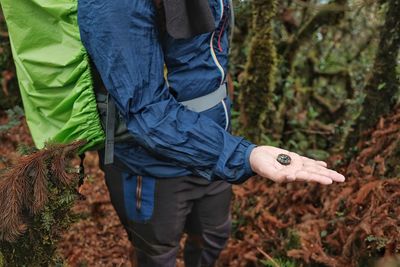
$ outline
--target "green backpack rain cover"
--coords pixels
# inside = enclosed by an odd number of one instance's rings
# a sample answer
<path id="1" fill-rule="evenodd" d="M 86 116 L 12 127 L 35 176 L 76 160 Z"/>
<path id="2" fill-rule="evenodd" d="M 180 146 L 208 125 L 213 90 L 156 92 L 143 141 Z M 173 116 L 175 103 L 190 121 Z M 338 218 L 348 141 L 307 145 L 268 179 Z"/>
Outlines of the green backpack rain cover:
<path id="1" fill-rule="evenodd" d="M 77 20 L 77 0 L 0 0 L 8 28 L 12 51 L 15 64 L 27 122 L 35 144 L 38 148 L 42 148 L 47 141 L 59 143 L 67 143 L 77 140 L 84 140 L 88 142 L 81 150 L 81 152 L 104 144 L 105 136 L 101 125 L 96 103 L 88 56 L 81 42 Z"/>

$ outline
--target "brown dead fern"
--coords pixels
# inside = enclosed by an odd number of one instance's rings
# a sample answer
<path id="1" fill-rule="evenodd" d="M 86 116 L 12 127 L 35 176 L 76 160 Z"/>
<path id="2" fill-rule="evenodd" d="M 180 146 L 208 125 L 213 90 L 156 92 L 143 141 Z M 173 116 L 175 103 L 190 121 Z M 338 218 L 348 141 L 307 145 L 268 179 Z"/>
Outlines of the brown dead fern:
<path id="1" fill-rule="evenodd" d="M 47 185 L 47 171 L 45 162 L 42 161 L 38 159 L 33 163 L 33 168 L 32 170 L 33 174 L 32 179 L 33 177 L 33 203 L 31 203 L 30 208 L 32 214 L 36 214 L 41 211 L 47 202 L 48 198 Z"/>
<path id="2" fill-rule="evenodd" d="M 66 158 L 70 157 L 85 143 L 82 141 L 78 141 L 73 143 L 65 145 L 49 145 L 45 148 L 29 155 L 24 156 L 13 166 L 0 174 L 0 241 L 14 242 L 27 230 L 27 217 L 32 216 L 41 212 L 48 201 L 48 182 L 49 176 L 56 181 L 53 182 L 68 185 L 74 177 L 66 172 Z"/>

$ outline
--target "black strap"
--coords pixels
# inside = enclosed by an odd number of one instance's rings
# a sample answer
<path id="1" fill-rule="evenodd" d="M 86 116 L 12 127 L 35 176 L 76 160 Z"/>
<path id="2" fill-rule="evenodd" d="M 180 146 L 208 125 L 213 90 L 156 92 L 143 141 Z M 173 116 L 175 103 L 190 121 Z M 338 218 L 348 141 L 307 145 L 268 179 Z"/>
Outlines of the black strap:
<path id="1" fill-rule="evenodd" d="M 105 153 L 104 164 L 106 165 L 114 163 L 114 151 L 116 115 L 116 109 L 114 101 L 106 89 L 104 84 L 98 71 L 91 59 L 90 61 L 91 67 L 94 84 L 94 90 L 96 95 L 97 105 L 101 113 L 105 109 L 105 124 L 103 120 L 104 129 L 106 137 L 105 144 Z"/>
<path id="2" fill-rule="evenodd" d="M 105 165 L 112 164 L 114 161 L 114 156 L 115 128 L 116 108 L 115 103 L 110 94 L 107 94 L 107 104 L 106 123 L 106 127 L 105 132 L 106 136 L 105 145 L 105 152 L 104 163 Z"/>
<path id="3" fill-rule="evenodd" d="M 80 160 L 79 176 L 79 181 L 78 186 L 79 188 L 83 185 L 85 176 L 84 169 L 84 165 L 85 153 L 83 153 L 79 155 L 81 162 Z"/>

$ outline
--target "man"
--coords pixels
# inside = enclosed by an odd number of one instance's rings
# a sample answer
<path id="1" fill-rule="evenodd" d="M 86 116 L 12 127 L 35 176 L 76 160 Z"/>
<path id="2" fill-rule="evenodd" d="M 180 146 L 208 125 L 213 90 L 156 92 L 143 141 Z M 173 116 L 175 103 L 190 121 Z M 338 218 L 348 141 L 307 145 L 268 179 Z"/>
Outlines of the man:
<path id="1" fill-rule="evenodd" d="M 186 266 L 213 266 L 228 238 L 230 229 L 229 207 L 232 183 L 242 183 L 255 174 L 278 182 L 300 180 L 329 184 L 335 181 L 345 181 L 343 176 L 326 168 L 325 164 L 276 148 L 265 146 L 257 147 L 245 139 L 229 134 L 230 101 L 227 96 L 225 83 L 228 64 L 228 36 L 230 9 L 229 0 L 164 0 L 165 21 L 158 22 L 164 18 L 151 0 L 81 0 L 79 4 L 78 17 L 82 40 L 119 112 L 132 136 L 132 142 L 115 143 L 115 163 L 103 167 L 112 202 L 137 252 L 138 266 L 174 266 L 181 236 L 185 230 L 189 235 L 185 246 L 184 255 Z M 164 64 L 168 70 L 167 81 L 164 77 Z M 166 32 L 161 26 L 166 24 Z"/>

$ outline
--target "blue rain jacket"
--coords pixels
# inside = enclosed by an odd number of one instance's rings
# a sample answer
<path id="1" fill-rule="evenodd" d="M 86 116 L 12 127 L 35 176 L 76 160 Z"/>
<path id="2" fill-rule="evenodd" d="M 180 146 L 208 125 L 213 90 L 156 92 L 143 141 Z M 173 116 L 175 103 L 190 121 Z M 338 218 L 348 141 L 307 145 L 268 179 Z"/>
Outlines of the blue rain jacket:
<path id="1" fill-rule="evenodd" d="M 201 113 L 190 111 L 178 102 L 206 95 L 217 89 L 225 80 L 228 62 L 228 49 L 229 5 L 227 0 L 208 0 L 215 20 L 216 28 L 214 32 L 202 34 L 189 39 L 174 39 L 168 33 L 160 35 L 158 27 L 156 10 L 151 0 L 80 0 L 78 6 L 78 20 L 82 41 L 98 70 L 105 86 L 115 101 L 118 109 L 135 141 L 131 143 L 117 143 L 115 149 L 115 154 L 135 174 L 150 177 L 164 178 L 191 175 L 198 175 L 209 180 L 223 179 L 231 183 L 240 183 L 253 175 L 249 162 L 249 155 L 254 145 L 240 137 L 234 136 L 229 133 L 230 102 L 227 98 L 216 106 Z M 164 77 L 164 63 L 168 70 L 167 83 Z"/>

